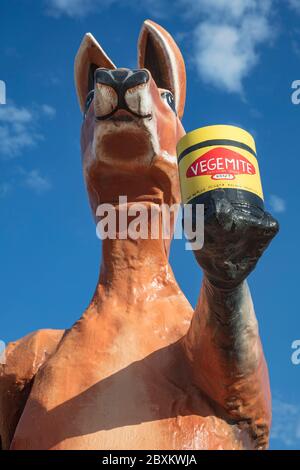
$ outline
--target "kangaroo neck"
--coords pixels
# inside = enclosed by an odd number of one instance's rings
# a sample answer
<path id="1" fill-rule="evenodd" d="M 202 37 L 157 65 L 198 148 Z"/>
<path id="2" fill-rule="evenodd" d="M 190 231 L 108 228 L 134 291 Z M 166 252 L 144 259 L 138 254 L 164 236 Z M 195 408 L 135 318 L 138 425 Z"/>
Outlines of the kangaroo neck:
<path id="1" fill-rule="evenodd" d="M 174 280 L 168 259 L 168 247 L 170 240 L 163 231 L 159 206 L 156 204 L 143 202 L 145 203 L 133 203 L 115 207 L 116 221 L 116 234 L 111 233 L 102 242 L 102 256 L 100 274 L 98 286 L 111 294 L 121 295 L 126 292 L 126 296 L 132 297 L 132 301 L 138 301 L 140 294 L 150 296 L 157 292 L 164 284 Z M 121 224 L 122 220 L 125 225 L 125 229 Z M 104 221 L 107 227 L 109 221 Z"/>

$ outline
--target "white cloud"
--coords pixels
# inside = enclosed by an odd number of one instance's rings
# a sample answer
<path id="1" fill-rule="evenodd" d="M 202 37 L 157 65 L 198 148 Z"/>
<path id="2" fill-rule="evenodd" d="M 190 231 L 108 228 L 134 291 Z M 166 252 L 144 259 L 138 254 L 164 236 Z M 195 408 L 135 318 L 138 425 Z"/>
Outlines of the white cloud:
<path id="1" fill-rule="evenodd" d="M 66 15 L 70 17 L 81 17 L 85 16 L 93 11 L 97 10 L 99 8 L 107 7 L 111 5 L 116 0 L 53 0 L 47 0 L 46 4 L 48 7 L 48 12 L 50 15 L 57 16 Z"/>
<path id="2" fill-rule="evenodd" d="M 48 117 L 50 118 L 54 118 L 56 114 L 56 109 L 51 106 L 47 104 L 43 104 L 41 107 L 42 112 Z"/>
<path id="3" fill-rule="evenodd" d="M 20 155 L 26 150 L 36 145 L 44 137 L 37 131 L 42 118 L 46 119 L 53 118 L 56 113 L 55 109 L 51 106 L 47 104 L 39 105 L 35 105 L 30 109 L 25 107 L 17 106 L 13 103 L 0 106 L 0 156 L 7 160 Z M 51 189 L 51 183 L 47 178 L 41 175 L 39 170 L 35 169 L 28 171 L 19 166 L 18 175 L 13 177 L 13 182 L 9 180 L 0 184 L 0 197 L 4 197 L 16 186 L 24 186 L 39 194 Z"/>
<path id="4" fill-rule="evenodd" d="M 277 195 L 274 194 L 270 196 L 270 205 L 272 209 L 275 213 L 282 213 L 286 211 L 286 201 Z"/>
<path id="5" fill-rule="evenodd" d="M 0 107 L 0 122 L 16 123 L 23 124 L 21 125 L 26 124 L 33 120 L 31 119 L 33 118 L 32 114 L 28 109 L 24 108 L 18 108 L 13 105 L 7 106 L 4 105 Z"/>
<path id="6" fill-rule="evenodd" d="M 189 9 L 190 15 L 201 18 L 194 32 L 194 62 L 203 81 L 227 92 L 243 94 L 243 81 L 259 61 L 258 47 L 273 38 L 273 30 L 271 26 L 270 19 L 272 0 L 230 0 L 216 0 L 212 2 L 208 0 L 181 0 Z"/>
<path id="7" fill-rule="evenodd" d="M 93 2 L 91 0 L 87 0 L 84 2 L 81 0 L 50 0 L 47 2 L 49 9 L 49 13 L 55 15 L 53 16 L 58 16 L 62 14 L 65 14 L 71 17 L 78 17 L 83 16 L 91 11 Z"/>
<path id="8" fill-rule="evenodd" d="M 93 12 L 100 11 L 116 3 L 128 7 L 136 9 L 144 8 L 150 11 L 152 16 L 161 17 L 168 15 L 168 9 L 169 3 L 165 0 L 144 0 L 141 2 L 138 0 L 45 0 L 48 14 L 57 17 L 64 15 L 74 18 L 83 17 Z"/>
<path id="9" fill-rule="evenodd" d="M 24 169 L 21 165 L 10 170 L 10 176 L 7 181 L 0 182 L 0 199 L 3 198 L 12 192 L 17 188 L 26 188 L 30 190 L 39 195 L 48 191 L 52 188 L 52 184 L 48 178 L 41 174 L 40 170 L 36 169 L 28 170 Z"/>
<path id="10" fill-rule="evenodd" d="M 24 175 L 24 185 L 38 194 L 40 194 L 47 191 L 51 189 L 51 184 L 49 180 L 45 177 L 41 175 L 39 170 L 35 169 L 28 172 L 23 171 Z"/>
<path id="11" fill-rule="evenodd" d="M 285 446 L 290 447 L 300 445 L 300 406 L 295 404 L 287 403 L 277 398 L 273 400 L 273 416 L 271 434 L 271 438 L 282 442 Z"/>
<path id="12" fill-rule="evenodd" d="M 288 2 L 289 6 L 297 12 L 300 13 L 300 0 L 288 0 Z"/>
<path id="13" fill-rule="evenodd" d="M 32 112 L 28 109 L 23 107 L 18 107 L 14 105 L 4 105 L 0 107 L 0 155 L 8 157 L 13 157 L 21 153 L 23 149 L 34 146 L 39 138 L 38 134 L 33 130 L 33 121 L 34 121 Z"/>
<path id="14" fill-rule="evenodd" d="M 182 3 L 189 7 L 189 14 L 195 15 L 196 14 L 202 14 L 210 16 L 221 15 L 223 19 L 239 19 L 250 9 L 255 9 L 256 5 L 256 0 L 230 0 L 230 2 L 227 0 L 214 0 L 213 2 L 210 0 L 197 0 L 193 1 L 189 0 L 181 0 Z"/>
<path id="15" fill-rule="evenodd" d="M 49 105 L 45 104 L 37 107 L 33 110 L 23 107 L 16 106 L 15 104 L 0 105 L 0 156 L 11 158 L 18 156 L 25 150 L 36 145 L 43 137 L 37 130 L 37 124 L 38 118 L 42 115 L 48 118 L 53 118 L 55 115 L 55 109 Z"/>

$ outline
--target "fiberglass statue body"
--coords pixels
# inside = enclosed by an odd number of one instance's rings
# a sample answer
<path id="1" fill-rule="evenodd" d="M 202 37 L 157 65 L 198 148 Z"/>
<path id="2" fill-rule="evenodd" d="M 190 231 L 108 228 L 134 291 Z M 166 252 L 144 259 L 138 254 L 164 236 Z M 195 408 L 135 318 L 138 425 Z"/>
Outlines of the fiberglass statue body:
<path id="1" fill-rule="evenodd" d="M 271 403 L 268 374 L 250 294 L 245 279 L 279 228 L 269 214 L 238 211 L 225 201 L 217 202 L 205 225 L 205 246 L 195 257 L 205 273 L 195 312 L 177 284 L 168 261 L 169 243 L 161 237 L 157 239 L 104 239 L 100 275 L 93 298 L 80 320 L 66 331 L 40 330 L 7 347 L 7 364 L 2 366 L 0 380 L 0 432 L 3 449 L 262 449 L 268 446 L 271 412 Z M 115 203 L 117 211 L 126 210 L 134 202 L 143 202 L 149 211 L 163 203 L 171 205 L 180 201 L 176 148 L 176 143 L 185 134 L 180 120 L 183 115 L 186 83 L 184 62 L 176 44 L 167 32 L 151 21 L 144 22 L 138 45 L 139 61 L 137 70 L 117 69 L 91 34 L 86 34 L 75 60 L 75 77 L 80 106 L 85 115 L 81 138 L 83 171 L 92 210 L 94 215 L 100 202 Z M 118 206 L 118 195 L 127 195 L 127 207 Z"/>

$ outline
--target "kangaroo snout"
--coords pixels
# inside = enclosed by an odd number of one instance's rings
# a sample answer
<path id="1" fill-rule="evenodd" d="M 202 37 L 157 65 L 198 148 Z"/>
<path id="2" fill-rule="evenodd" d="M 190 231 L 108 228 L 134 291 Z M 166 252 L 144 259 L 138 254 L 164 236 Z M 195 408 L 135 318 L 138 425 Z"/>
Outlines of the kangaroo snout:
<path id="1" fill-rule="evenodd" d="M 146 69 L 136 70 L 132 70 L 123 68 L 112 70 L 107 69 L 103 68 L 98 68 L 95 73 L 95 79 L 96 83 L 97 83 L 109 86 L 115 89 L 117 93 L 123 93 L 130 88 L 149 82 L 149 73 Z"/>
<path id="2" fill-rule="evenodd" d="M 149 88 L 150 74 L 146 69 L 132 70 L 124 68 L 116 69 L 112 70 L 103 68 L 100 68 L 95 71 L 94 82 L 95 89 L 94 104 L 96 120 L 100 121 L 114 117 L 119 120 L 124 120 L 127 113 L 116 113 L 120 110 L 124 110 L 138 118 L 150 118 L 151 114 L 149 94 Z"/>

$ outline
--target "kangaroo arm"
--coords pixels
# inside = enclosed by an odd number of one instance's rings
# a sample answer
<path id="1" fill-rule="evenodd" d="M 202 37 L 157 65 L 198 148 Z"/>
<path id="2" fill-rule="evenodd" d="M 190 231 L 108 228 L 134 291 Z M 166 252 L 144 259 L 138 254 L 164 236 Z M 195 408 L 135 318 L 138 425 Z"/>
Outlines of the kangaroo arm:
<path id="1" fill-rule="evenodd" d="M 271 415 L 271 401 L 268 372 L 258 331 L 258 327 L 250 292 L 246 281 L 231 290 L 220 289 L 215 287 L 204 278 L 199 300 L 190 327 L 184 341 L 184 346 L 191 365 L 195 383 L 216 403 L 224 409 L 229 418 L 239 423 L 242 427 L 247 429 L 255 443 L 256 449 L 263 449 L 268 446 Z"/>
<path id="2" fill-rule="evenodd" d="M 1 444 L 0 448 L 4 450 L 9 448 L 18 423 L 27 401 L 35 375 L 39 369 L 50 355 L 54 352 L 64 332 L 63 330 L 39 330 L 15 342 L 9 343 L 5 352 L 6 362 L 4 365 L 0 365 L 0 432 Z"/>

